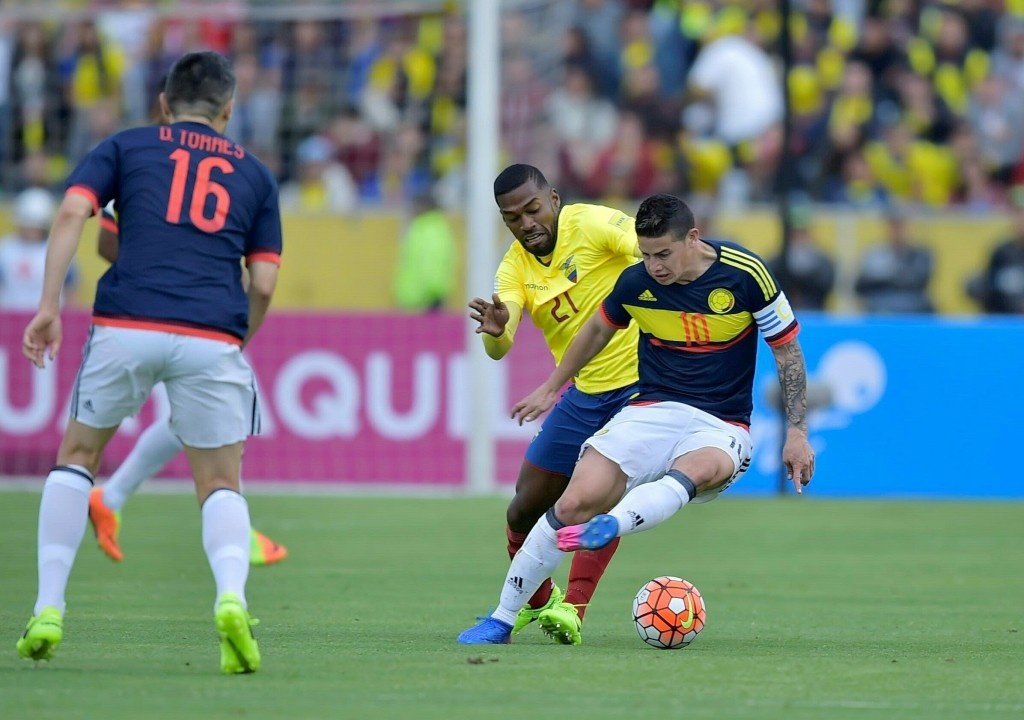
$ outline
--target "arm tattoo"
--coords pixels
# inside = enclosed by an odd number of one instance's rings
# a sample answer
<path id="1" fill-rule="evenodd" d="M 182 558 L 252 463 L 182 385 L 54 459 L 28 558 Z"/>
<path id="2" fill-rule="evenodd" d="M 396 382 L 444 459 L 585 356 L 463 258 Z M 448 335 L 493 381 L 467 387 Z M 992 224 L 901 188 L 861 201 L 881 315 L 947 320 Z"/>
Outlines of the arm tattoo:
<path id="1" fill-rule="evenodd" d="M 795 339 L 783 345 L 773 348 L 782 394 L 782 405 L 784 414 L 789 425 L 807 431 L 806 372 L 806 368 L 803 354 L 799 342 Z"/>

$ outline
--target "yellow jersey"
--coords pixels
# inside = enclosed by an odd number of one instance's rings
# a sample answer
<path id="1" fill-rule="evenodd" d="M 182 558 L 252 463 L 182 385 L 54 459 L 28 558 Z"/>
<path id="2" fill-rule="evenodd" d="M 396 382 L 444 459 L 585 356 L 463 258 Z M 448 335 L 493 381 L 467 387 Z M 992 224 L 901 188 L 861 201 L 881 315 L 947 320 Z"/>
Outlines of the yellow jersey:
<path id="1" fill-rule="evenodd" d="M 558 217 L 556 245 L 548 265 L 527 251 L 518 241 L 514 242 L 501 261 L 495 277 L 495 291 L 503 302 L 518 304 L 542 332 L 557 364 L 584 323 L 598 308 L 613 288 L 621 272 L 638 261 L 637 240 L 633 218 L 620 211 L 608 207 L 585 204 L 570 204 L 562 207 Z M 637 381 L 637 355 L 638 331 L 635 322 L 627 330 L 616 333 L 610 343 L 579 372 L 575 380 L 578 389 L 590 395 L 629 386 Z"/>

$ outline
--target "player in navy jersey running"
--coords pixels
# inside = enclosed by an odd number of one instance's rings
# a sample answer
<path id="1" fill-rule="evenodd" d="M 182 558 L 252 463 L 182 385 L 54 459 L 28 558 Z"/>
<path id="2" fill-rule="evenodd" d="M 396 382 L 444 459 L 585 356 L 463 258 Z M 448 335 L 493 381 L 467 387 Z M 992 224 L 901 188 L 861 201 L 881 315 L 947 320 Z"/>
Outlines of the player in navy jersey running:
<path id="1" fill-rule="evenodd" d="M 32 617 L 16 648 L 21 656 L 37 660 L 50 660 L 63 636 L 66 585 L 86 527 L 90 492 L 103 450 L 123 419 L 136 413 L 156 383 L 165 383 L 171 408 L 171 427 L 185 445 L 201 507 L 203 543 L 216 584 L 214 616 L 220 639 L 222 673 L 244 673 L 259 670 L 260 657 L 244 595 L 249 566 L 250 523 L 247 504 L 239 491 L 239 469 L 245 437 L 259 431 L 259 410 L 253 375 L 239 348 L 259 329 L 274 293 L 282 244 L 277 184 L 269 171 L 254 157 L 222 135 L 233 108 L 234 76 L 228 61 L 214 52 L 187 53 L 171 68 L 160 103 L 171 123 L 122 131 L 99 144 L 74 170 L 50 235 L 43 292 L 38 311 L 25 330 L 22 352 L 39 367 L 54 359 L 63 342 L 58 295 L 87 219 L 113 199 L 120 219 L 119 257 L 98 282 L 91 328 L 72 395 L 69 422 L 42 495 L 38 531 L 38 593 Z M 241 259 L 247 260 L 250 280 L 247 293 L 241 284 Z"/>
<path id="2" fill-rule="evenodd" d="M 753 450 L 749 432 L 758 330 L 774 351 L 788 427 L 782 458 L 799 493 L 814 472 L 814 455 L 806 435 L 806 369 L 797 334 L 800 328 L 785 296 L 759 257 L 734 243 L 702 240 L 687 204 L 671 195 L 655 195 L 642 202 L 634 222 L 644 263 L 623 270 L 613 290 L 581 330 L 548 380 L 512 408 L 520 422 L 535 420 L 556 402 L 559 389 L 633 319 L 639 327 L 639 394 L 603 428 L 585 442 L 568 487 L 549 512 L 537 522 L 510 567 L 494 614 L 459 635 L 459 643 L 507 643 L 518 612 L 543 580 L 557 568 L 565 552 L 603 548 L 616 538 L 656 527 L 689 503 L 713 500 L 746 470 Z"/>

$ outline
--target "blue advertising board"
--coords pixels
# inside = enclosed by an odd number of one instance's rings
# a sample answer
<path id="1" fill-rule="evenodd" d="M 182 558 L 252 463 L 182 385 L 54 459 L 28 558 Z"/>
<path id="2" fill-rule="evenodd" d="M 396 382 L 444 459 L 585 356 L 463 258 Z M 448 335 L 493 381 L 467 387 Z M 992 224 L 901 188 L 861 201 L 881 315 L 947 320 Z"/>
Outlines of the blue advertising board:
<path id="1" fill-rule="evenodd" d="M 801 312 L 802 331 L 799 337 L 807 362 L 808 380 L 829 402 L 809 414 L 810 439 L 816 452 L 816 476 L 807 492 L 815 496 L 1024 498 L 1024 474 L 1017 462 L 1021 409 L 1024 405 L 1024 319 L 960 319 L 871 317 L 844 319 Z M 772 354 L 762 343 L 759 353 L 751 431 L 755 446 L 753 464 L 729 494 L 776 492 L 779 487 L 781 418 L 770 398 L 778 382 Z"/>

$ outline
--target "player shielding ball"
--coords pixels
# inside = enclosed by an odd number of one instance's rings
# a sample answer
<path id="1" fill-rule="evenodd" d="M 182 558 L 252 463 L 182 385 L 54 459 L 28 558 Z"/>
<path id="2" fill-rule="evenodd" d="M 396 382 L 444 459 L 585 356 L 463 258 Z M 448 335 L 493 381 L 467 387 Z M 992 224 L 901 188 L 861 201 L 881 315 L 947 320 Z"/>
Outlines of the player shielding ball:
<path id="1" fill-rule="evenodd" d="M 566 491 L 530 533 L 519 554 L 513 558 L 494 614 L 458 636 L 460 644 L 507 643 L 518 612 L 539 584 L 560 564 L 564 552 L 603 548 L 617 538 L 657 526 L 691 502 L 711 501 L 740 477 L 750 463 L 752 447 L 749 431 L 758 330 L 775 354 L 788 428 L 782 457 L 799 493 L 814 472 L 814 455 L 806 436 L 806 367 L 797 337 L 799 325 L 785 296 L 759 257 L 736 244 L 702 240 L 687 204 L 671 195 L 655 195 L 642 202 L 635 221 L 643 263 L 624 270 L 598 313 L 587 322 L 547 381 L 513 408 L 515 419 L 533 421 L 554 404 L 560 387 L 632 320 L 639 326 L 639 394 L 602 429 L 587 440 Z"/>
<path id="2" fill-rule="evenodd" d="M 259 410 L 253 375 L 240 350 L 261 325 L 275 288 L 282 244 L 277 184 L 266 166 L 222 135 L 232 111 L 235 80 L 229 61 L 214 52 L 183 55 L 171 69 L 160 102 L 171 123 L 122 131 L 102 142 L 74 169 L 50 236 L 42 299 L 24 334 L 23 353 L 40 368 L 61 349 L 60 288 L 87 219 L 113 199 L 121 222 L 119 257 L 98 282 L 93 319 L 70 404 L 71 417 L 41 498 L 38 537 L 38 592 L 32 618 L 16 646 L 20 656 L 47 661 L 62 640 L 66 585 L 87 524 L 89 497 L 102 452 L 122 420 L 136 413 L 156 383 L 164 382 L 171 407 L 172 429 L 185 445 L 201 507 L 203 544 L 216 583 L 215 622 L 220 638 L 221 670 L 227 674 L 258 671 L 261 660 L 246 603 L 250 529 L 247 503 L 239 491 L 239 469 L 245 437 L 259 432 Z M 241 283 L 242 258 L 248 262 L 250 281 L 247 293 Z"/>

